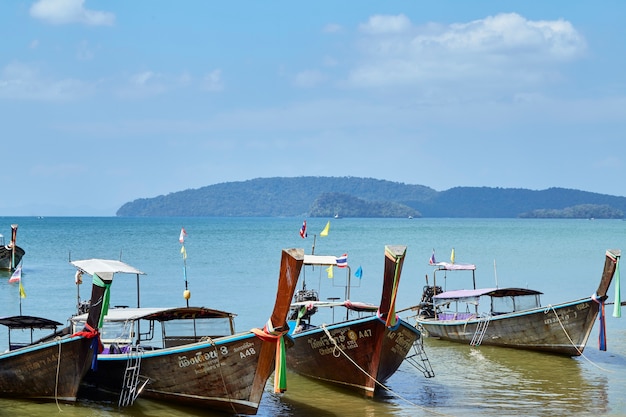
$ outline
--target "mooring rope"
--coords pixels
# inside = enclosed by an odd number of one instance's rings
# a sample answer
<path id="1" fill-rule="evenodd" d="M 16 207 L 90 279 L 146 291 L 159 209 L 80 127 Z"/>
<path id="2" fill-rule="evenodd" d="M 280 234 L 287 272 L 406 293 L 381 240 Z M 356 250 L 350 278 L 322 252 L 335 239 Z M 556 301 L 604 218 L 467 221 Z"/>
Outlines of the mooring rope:
<path id="1" fill-rule="evenodd" d="M 320 326 L 324 331 L 329 339 L 334 345 L 333 356 L 336 349 L 339 353 L 336 357 L 342 354 L 358 369 L 365 374 L 368 378 L 372 379 L 375 383 L 390 393 L 411 405 L 424 411 L 443 416 L 450 416 L 436 411 L 419 405 L 412 402 L 399 394 L 395 392 L 372 376 L 365 370 L 361 367 L 345 352 L 341 348 L 333 337 L 327 329 L 325 323 Z"/>
<path id="2" fill-rule="evenodd" d="M 583 353 L 576 345 L 571 338 L 560 319 L 559 315 L 551 304 L 549 304 L 544 312 L 546 315 L 550 310 L 555 313 L 556 318 L 564 333 L 572 345 L 576 350 L 579 354 L 581 356 L 591 364 L 604 371 L 613 373 L 613 371 L 603 368 L 592 361 L 587 357 Z"/>
<path id="3" fill-rule="evenodd" d="M 207 341 L 213 346 L 216 357 L 218 361 L 218 368 L 220 373 L 220 377 L 222 381 L 226 395 L 229 401 L 228 401 L 232 409 L 234 414 L 237 414 L 237 411 L 233 403 L 233 400 L 228 389 L 222 370 L 220 359 L 220 355 L 217 349 L 217 346 L 212 338 L 206 335 L 203 339 L 206 337 L 206 341 Z"/>

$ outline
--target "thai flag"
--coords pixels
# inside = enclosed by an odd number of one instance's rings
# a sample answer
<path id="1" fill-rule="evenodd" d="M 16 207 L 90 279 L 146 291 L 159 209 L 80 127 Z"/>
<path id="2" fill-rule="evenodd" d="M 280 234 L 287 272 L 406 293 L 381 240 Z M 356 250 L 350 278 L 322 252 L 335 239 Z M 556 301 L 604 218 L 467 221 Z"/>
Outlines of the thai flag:
<path id="1" fill-rule="evenodd" d="M 429 260 L 429 264 L 431 265 L 435 265 L 436 264 L 435 255 L 434 249 L 432 253 L 432 254 Z"/>
<path id="2" fill-rule="evenodd" d="M 347 254 L 343 254 L 342 256 L 336 258 L 336 263 L 337 267 L 342 268 L 344 268 L 348 266 L 347 259 Z"/>
<path id="3" fill-rule="evenodd" d="M 299 233 L 302 238 L 306 238 L 307 237 L 306 226 L 306 221 L 305 219 Z"/>

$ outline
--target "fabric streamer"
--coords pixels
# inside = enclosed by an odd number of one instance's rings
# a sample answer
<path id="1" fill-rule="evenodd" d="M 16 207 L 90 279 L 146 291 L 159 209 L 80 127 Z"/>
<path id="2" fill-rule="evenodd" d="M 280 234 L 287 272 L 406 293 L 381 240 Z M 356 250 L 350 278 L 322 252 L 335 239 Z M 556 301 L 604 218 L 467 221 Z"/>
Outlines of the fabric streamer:
<path id="1" fill-rule="evenodd" d="M 598 300 L 597 296 L 595 293 L 592 297 L 593 301 L 599 304 L 599 318 L 600 323 L 599 340 L 599 350 L 606 351 L 606 336 L 605 313 L 605 305 L 604 300 Z"/>
<path id="2" fill-rule="evenodd" d="M 103 326 L 104 319 L 108 311 L 110 299 L 110 292 L 111 282 L 107 283 L 100 278 L 95 272 L 93 275 L 93 284 L 97 286 L 105 288 L 103 299 L 101 307 L 101 313 L 98 325 L 98 328 L 102 328 Z"/>
<path id="3" fill-rule="evenodd" d="M 276 351 L 276 363 L 274 383 L 274 393 L 282 393 L 286 391 L 287 387 L 286 362 L 286 354 L 284 338 L 285 337 L 281 336 L 278 341 L 278 345 Z"/>
<path id="4" fill-rule="evenodd" d="M 613 317 L 620 318 L 621 316 L 621 303 L 620 282 L 619 261 L 619 257 L 616 262 L 615 283 L 615 300 L 614 304 Z"/>
<path id="5" fill-rule="evenodd" d="M 288 332 L 284 331 L 275 331 L 269 322 L 270 326 L 266 325 L 263 330 L 256 328 L 251 329 L 252 334 L 253 333 L 262 340 L 266 342 L 276 342 L 275 370 L 274 381 L 274 393 L 282 393 L 286 391 L 287 387 L 286 356 L 286 350 L 285 348 L 284 335 Z"/>

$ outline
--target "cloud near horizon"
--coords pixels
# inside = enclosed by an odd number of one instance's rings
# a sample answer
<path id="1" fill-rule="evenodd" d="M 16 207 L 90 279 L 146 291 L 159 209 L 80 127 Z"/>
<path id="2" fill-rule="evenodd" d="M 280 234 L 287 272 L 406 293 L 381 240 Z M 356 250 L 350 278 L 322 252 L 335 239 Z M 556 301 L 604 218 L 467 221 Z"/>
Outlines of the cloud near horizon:
<path id="1" fill-rule="evenodd" d="M 66 24 L 79 23 L 91 26 L 112 26 L 115 22 L 115 15 L 109 12 L 89 10 L 85 8 L 84 0 L 39 0 L 30 7 L 30 15 L 34 18 L 42 20 L 52 24 L 61 25 Z"/>

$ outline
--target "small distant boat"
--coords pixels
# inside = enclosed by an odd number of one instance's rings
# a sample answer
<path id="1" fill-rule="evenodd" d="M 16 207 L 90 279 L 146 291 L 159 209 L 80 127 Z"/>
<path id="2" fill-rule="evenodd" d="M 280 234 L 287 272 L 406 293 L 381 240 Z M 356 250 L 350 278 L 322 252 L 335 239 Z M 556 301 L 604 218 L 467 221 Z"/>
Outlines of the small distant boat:
<path id="1" fill-rule="evenodd" d="M 5 397 L 72 402 L 76 400 L 80 382 L 91 366 L 93 358 L 97 352 L 99 339 L 98 324 L 103 311 L 100 307 L 103 306 L 115 272 L 132 273 L 137 271 L 119 262 L 119 269 L 103 271 L 98 270 L 96 278 L 94 274 L 90 304 L 95 307 L 91 309 L 83 325 L 70 335 L 68 328 L 57 332 L 55 328 L 62 323 L 43 318 L 22 315 L 1 318 L 0 323 L 9 329 L 9 349 L 0 354 L 0 396 Z M 26 343 L 18 343 L 11 336 L 14 330 L 30 331 L 31 339 Z M 32 337 L 34 330 L 51 330 L 54 332 L 34 341 Z"/>
<path id="2" fill-rule="evenodd" d="M 435 376 L 423 350 L 420 332 L 413 326 L 398 317 L 395 312 L 395 301 L 402 267 L 406 250 L 406 246 L 386 246 L 385 251 L 384 279 L 380 306 L 349 301 L 349 271 L 346 300 L 340 301 L 320 302 L 317 291 L 308 289 L 302 276 L 303 289 L 297 292 L 290 319 L 290 335 L 295 343 L 287 352 L 287 366 L 297 373 L 314 379 L 339 385 L 357 392 L 366 397 L 373 397 L 385 381 L 395 373 L 405 358 L 419 355 L 421 359 L 412 363 L 427 364 L 429 369 L 421 369 L 427 377 Z M 331 308 L 346 308 L 346 319 L 329 324 L 311 325 L 311 317 L 322 307 Z M 326 266 L 330 268 L 338 265 L 337 257 L 331 256 L 304 255 L 304 265 L 324 270 Z M 358 317 L 349 318 L 349 313 L 358 314 Z M 415 354 L 411 355 L 411 349 L 415 349 Z"/>
<path id="3" fill-rule="evenodd" d="M 424 330 L 429 337 L 468 344 L 472 346 L 489 345 L 546 352 L 569 356 L 581 356 L 598 315 L 604 310 L 603 302 L 607 299 L 607 292 L 613 278 L 621 254 L 621 250 L 607 250 L 603 272 L 599 286 L 594 296 L 553 305 L 541 306 L 540 299 L 541 292 L 522 288 L 476 288 L 475 264 L 434 263 L 433 286 L 428 285 L 428 279 L 423 291 L 421 303 L 408 309 L 417 312 L 415 318 L 417 327 Z M 473 289 L 443 291 L 436 278 L 438 272 L 446 274 L 452 271 L 471 271 Z M 604 334 L 604 321 L 601 321 L 601 344 Z M 489 306 L 485 312 L 479 309 L 483 305 Z"/>
<path id="4" fill-rule="evenodd" d="M 11 241 L 6 246 L 4 240 L 4 236 L 0 234 L 0 269 L 5 270 L 14 271 L 17 266 L 20 262 L 25 253 L 25 251 L 20 247 L 16 245 L 16 237 L 18 226 L 16 223 L 11 225 L 12 230 Z"/>
<path id="5" fill-rule="evenodd" d="M 138 396 L 235 414 L 256 414 L 268 379 L 274 370 L 277 356 L 285 358 L 280 354 L 284 346 L 283 336 L 287 334 L 287 316 L 302 265 L 304 253 L 303 249 L 284 249 L 282 253 L 277 293 L 272 313 L 264 328 L 233 334 L 232 313 L 193 307 L 170 309 L 115 309 L 104 317 L 103 341 L 106 349 L 98 356 L 97 369 L 87 377 L 86 382 L 101 392 L 117 396 L 120 407 L 131 405 Z M 204 318 L 226 323 L 226 327 L 201 330 L 200 325 Z M 178 325 L 178 331 L 157 333 L 156 322 Z M 275 390 L 281 390 L 279 383 L 284 373 L 278 371 L 275 380 Z M 71 321 L 79 327 L 85 316 L 77 316 Z M 88 270 L 88 265 L 82 264 L 78 268 Z"/>

